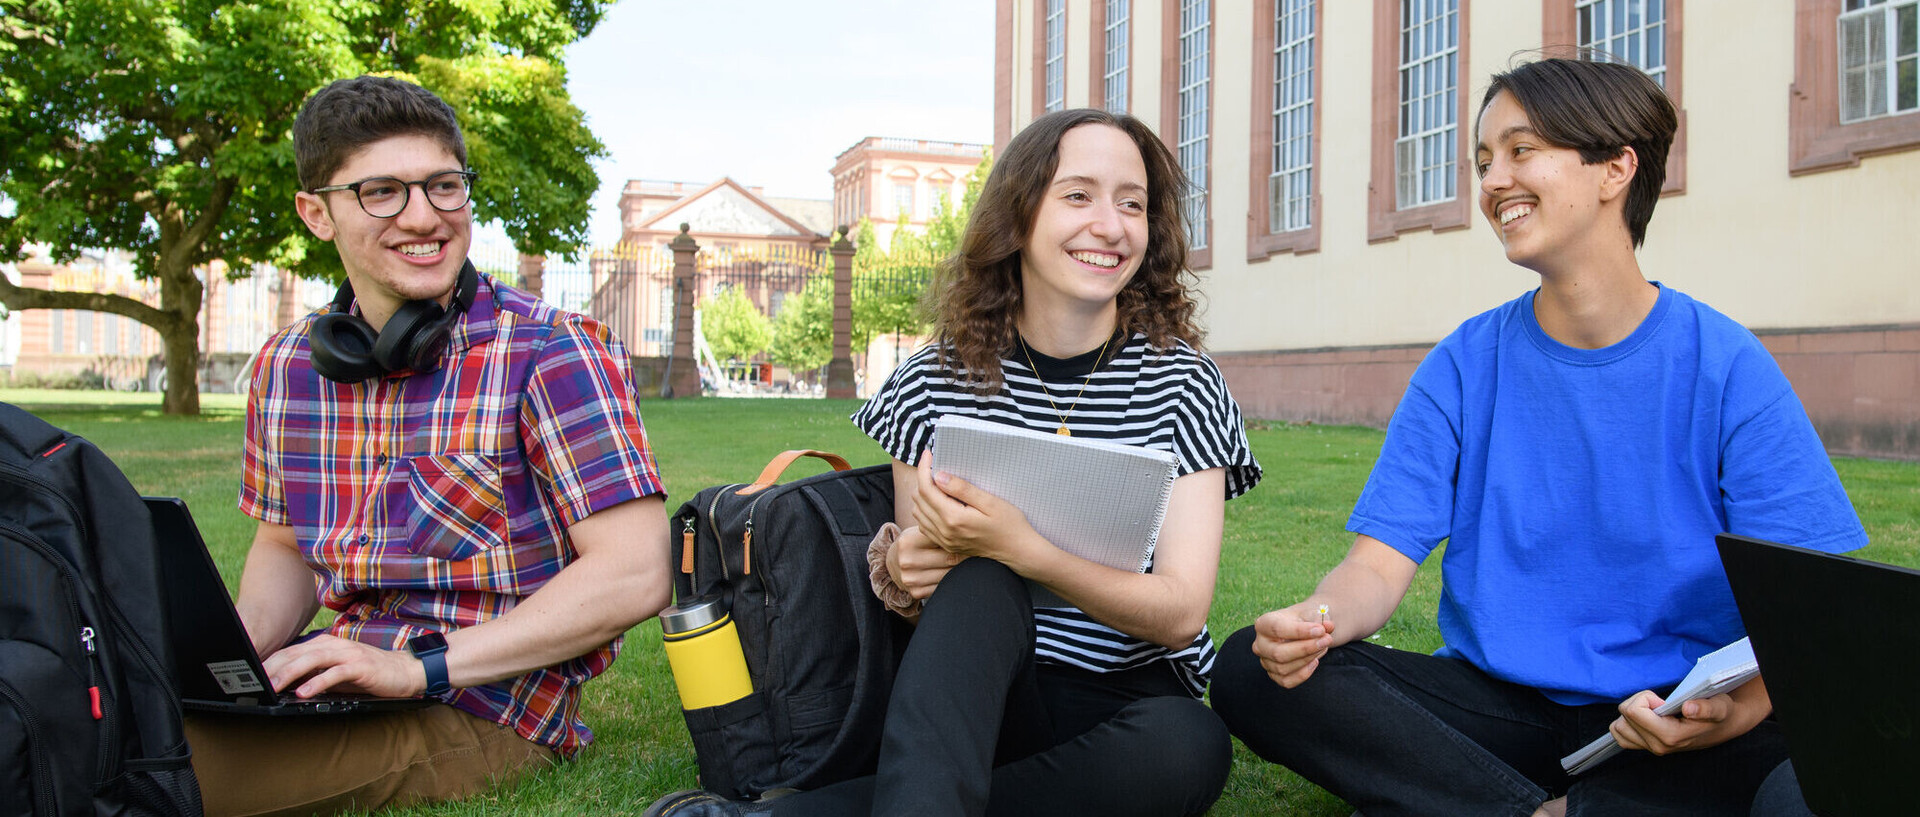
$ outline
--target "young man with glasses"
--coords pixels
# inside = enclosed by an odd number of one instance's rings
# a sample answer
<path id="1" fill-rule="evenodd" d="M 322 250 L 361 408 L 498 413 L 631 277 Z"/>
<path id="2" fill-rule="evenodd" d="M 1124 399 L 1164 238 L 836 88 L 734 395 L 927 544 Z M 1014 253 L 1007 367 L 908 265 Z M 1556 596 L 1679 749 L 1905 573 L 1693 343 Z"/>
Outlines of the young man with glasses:
<path id="1" fill-rule="evenodd" d="M 337 249 L 348 277 L 333 305 L 285 328 L 268 341 L 252 374 L 240 509 L 259 520 L 235 602 L 275 689 L 303 697 L 340 692 L 435 699 L 425 708 L 375 715 L 321 718 L 194 715 L 188 735 L 209 814 L 322 813 L 465 796 L 576 753 L 593 737 L 579 716 L 580 686 L 610 665 L 625 630 L 662 609 L 669 597 L 664 493 L 644 434 L 622 344 L 593 319 L 562 312 L 478 272 L 467 261 L 472 219 L 464 144 L 452 108 L 424 88 L 389 78 L 364 77 L 332 83 L 309 99 L 296 120 L 297 210 L 308 230 Z M 322 603 L 336 614 L 329 627 L 302 636 Z"/>

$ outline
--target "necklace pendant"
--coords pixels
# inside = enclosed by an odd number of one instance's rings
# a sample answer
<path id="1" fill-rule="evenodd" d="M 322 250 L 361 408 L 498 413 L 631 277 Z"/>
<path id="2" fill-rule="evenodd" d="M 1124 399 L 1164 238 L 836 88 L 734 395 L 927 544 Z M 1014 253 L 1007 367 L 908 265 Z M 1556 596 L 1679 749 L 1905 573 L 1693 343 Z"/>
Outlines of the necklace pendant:
<path id="1" fill-rule="evenodd" d="M 1072 436 L 1072 433 L 1066 425 L 1063 424 L 1057 429 L 1056 434 L 1060 436 Z"/>

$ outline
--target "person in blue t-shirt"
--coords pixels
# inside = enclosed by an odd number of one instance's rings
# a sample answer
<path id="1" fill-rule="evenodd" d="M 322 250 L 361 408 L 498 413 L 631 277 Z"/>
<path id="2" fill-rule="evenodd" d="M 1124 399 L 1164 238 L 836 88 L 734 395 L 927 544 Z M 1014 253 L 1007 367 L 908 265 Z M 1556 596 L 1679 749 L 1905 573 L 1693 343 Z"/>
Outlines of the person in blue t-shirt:
<path id="1" fill-rule="evenodd" d="M 1548 58 L 1494 76 L 1479 111 L 1475 149 L 1480 208 L 1513 262 L 1539 274 L 1539 288 L 1464 323 L 1424 358 L 1392 420 L 1378 461 L 1348 523 L 1355 545 L 1306 600 L 1266 614 L 1225 642 L 1213 680 L 1212 701 L 1233 732 L 1261 757 L 1285 765 L 1373 817 L 1401 814 L 1746 814 L 1760 784 L 1787 757 L 1763 680 L 1684 705 L 1676 717 L 1653 713 L 1697 658 L 1744 635 L 1715 547 L 1714 534 L 1730 531 L 1836 553 L 1860 547 L 1866 535 L 1800 402 L 1770 355 L 1750 331 L 1696 300 L 1645 278 L 1635 256 L 1662 188 L 1676 112 L 1659 85 L 1633 67 L 1603 62 Z M 1398 607 L 1422 561 L 1445 542 L 1438 624 L 1446 646 L 1430 657 L 1366 642 Z M 1577 777 L 1564 774 L 1559 759 L 1608 731 L 1629 751 Z"/>

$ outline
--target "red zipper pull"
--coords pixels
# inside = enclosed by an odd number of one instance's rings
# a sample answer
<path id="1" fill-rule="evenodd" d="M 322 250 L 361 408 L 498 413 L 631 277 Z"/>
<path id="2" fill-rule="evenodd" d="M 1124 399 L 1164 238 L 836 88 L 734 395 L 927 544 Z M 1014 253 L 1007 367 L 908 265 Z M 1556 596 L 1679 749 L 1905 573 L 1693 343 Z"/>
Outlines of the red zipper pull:
<path id="1" fill-rule="evenodd" d="M 82 627 L 80 635 L 84 649 L 89 658 L 89 674 L 91 682 L 94 673 L 92 657 L 96 655 L 97 649 L 94 641 L 95 635 L 92 627 Z M 105 718 L 98 683 L 92 683 L 88 689 L 92 716 L 96 721 Z"/>

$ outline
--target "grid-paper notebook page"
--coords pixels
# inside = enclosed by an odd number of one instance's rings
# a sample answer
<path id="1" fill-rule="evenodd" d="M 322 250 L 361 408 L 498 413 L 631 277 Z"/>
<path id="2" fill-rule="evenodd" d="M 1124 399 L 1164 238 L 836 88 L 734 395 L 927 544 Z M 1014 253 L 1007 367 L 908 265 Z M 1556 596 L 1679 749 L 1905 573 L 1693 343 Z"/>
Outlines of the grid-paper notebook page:
<path id="1" fill-rule="evenodd" d="M 1177 471 L 1177 459 L 1171 452 L 1031 430 L 948 414 L 936 420 L 932 468 L 955 475 L 1020 509 L 1038 533 L 1061 549 L 1090 560 L 1130 572 L 1144 572 L 1149 565 Z M 1035 586 L 1035 606 L 1061 606 L 1066 603 Z"/>

